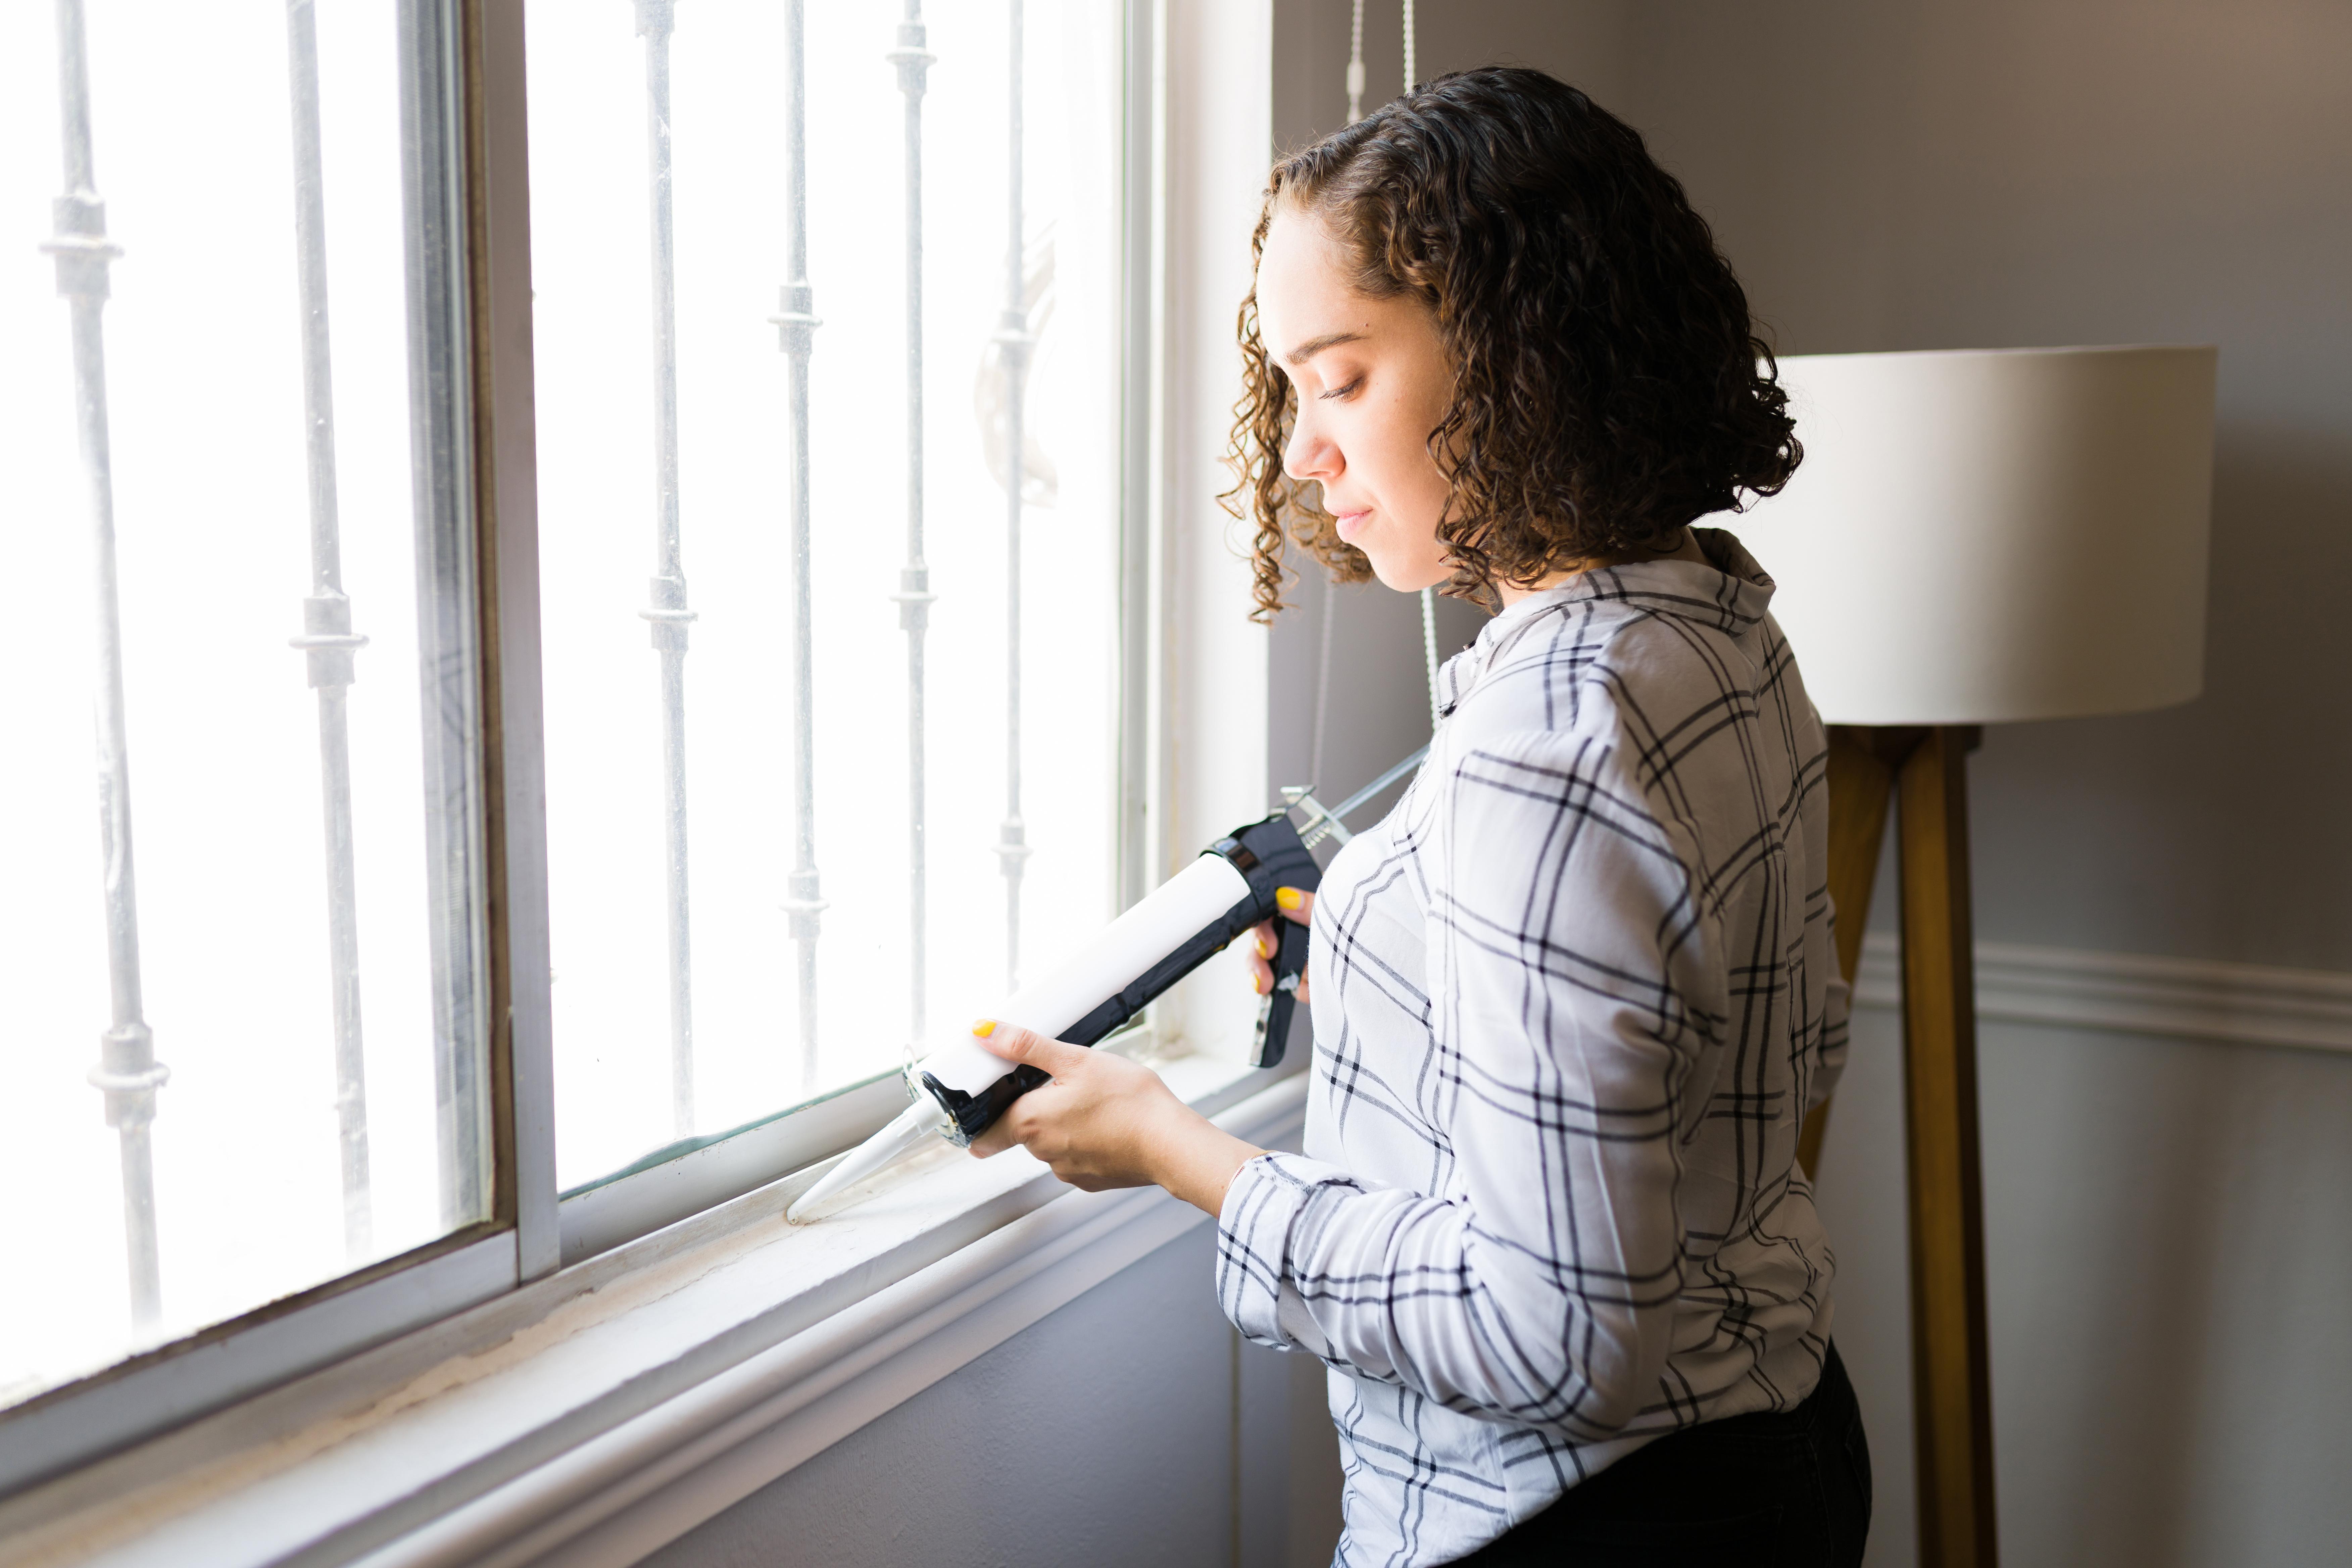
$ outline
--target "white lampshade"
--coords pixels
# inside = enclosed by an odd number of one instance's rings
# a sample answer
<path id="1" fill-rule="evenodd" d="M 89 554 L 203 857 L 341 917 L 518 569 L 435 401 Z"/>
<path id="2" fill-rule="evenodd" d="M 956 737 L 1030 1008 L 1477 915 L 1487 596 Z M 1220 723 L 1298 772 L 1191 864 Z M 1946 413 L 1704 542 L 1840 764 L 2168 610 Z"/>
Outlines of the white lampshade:
<path id="1" fill-rule="evenodd" d="M 1825 722 L 1854 724 L 1961 724 L 2126 712 L 2187 701 L 2201 690 L 2216 359 L 2214 348 L 2168 346 L 1794 356 L 1779 361 L 1805 456 L 1790 485 L 1739 521 L 1743 540 L 1779 584 L 1773 605 Z"/>

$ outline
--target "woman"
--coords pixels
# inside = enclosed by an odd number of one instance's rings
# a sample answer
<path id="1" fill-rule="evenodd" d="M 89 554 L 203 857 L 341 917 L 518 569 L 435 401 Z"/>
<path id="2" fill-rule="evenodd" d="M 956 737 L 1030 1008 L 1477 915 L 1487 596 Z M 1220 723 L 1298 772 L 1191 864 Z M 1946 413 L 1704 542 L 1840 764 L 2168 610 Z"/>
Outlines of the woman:
<path id="1" fill-rule="evenodd" d="M 1832 1257 L 1795 1153 L 1802 1113 L 1828 1092 L 1845 1048 L 1825 880 L 1824 735 L 1768 606 L 1773 584 L 1730 534 L 1687 525 L 1783 484 L 1801 454 L 1743 293 L 1682 191 L 1627 127 L 1540 72 L 1493 68 L 1440 79 L 1276 167 L 1257 235 L 1256 286 L 1240 321 L 1247 382 L 1235 433 L 1262 616 L 1279 609 L 1285 532 L 1339 574 L 1411 592 L 1437 583 L 1498 610 L 1472 647 L 1445 666 L 1431 757 L 1388 819 L 1354 837 L 1289 918 L 1310 921 L 1315 1061 L 1304 1155 L 1267 1154 L 1214 1129 L 1134 1063 L 982 1023 L 991 1045 L 1055 1077 L 1011 1110 L 977 1152 L 1022 1143 L 1083 1188 L 1157 1183 L 1218 1218 L 1220 1300 L 1244 1334 L 1325 1360 L 1348 1479 L 1342 1563 L 1858 1563 L 1869 1509 L 1867 1458 L 1852 1393 L 1830 1343 Z M 1270 985 L 1271 927 L 1259 930 L 1256 984 Z"/>

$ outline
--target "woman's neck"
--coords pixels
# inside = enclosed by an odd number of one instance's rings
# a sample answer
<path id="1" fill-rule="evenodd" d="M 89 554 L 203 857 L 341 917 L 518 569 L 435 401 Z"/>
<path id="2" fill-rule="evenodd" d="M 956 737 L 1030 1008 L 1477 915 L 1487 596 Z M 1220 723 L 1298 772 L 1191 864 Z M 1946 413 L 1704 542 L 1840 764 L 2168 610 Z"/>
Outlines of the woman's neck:
<path id="1" fill-rule="evenodd" d="M 1567 584 L 1584 573 L 1593 569 L 1655 560 L 1685 560 L 1706 565 L 1707 559 L 1687 525 L 1680 531 L 1677 543 L 1669 549 L 1626 552 L 1587 559 L 1526 584 L 1501 582 L 1496 584 L 1501 605 L 1506 608 L 1527 598 Z"/>

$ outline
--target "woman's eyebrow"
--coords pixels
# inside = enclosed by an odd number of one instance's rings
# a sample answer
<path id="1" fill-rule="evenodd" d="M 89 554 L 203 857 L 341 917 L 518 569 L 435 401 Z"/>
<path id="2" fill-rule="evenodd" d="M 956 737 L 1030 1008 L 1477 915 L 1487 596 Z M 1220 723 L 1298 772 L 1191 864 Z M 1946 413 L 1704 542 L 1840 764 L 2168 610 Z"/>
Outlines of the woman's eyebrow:
<path id="1" fill-rule="evenodd" d="M 1285 357 L 1286 363 L 1300 365 L 1324 350 L 1340 343 L 1362 341 L 1366 335 L 1360 331 L 1343 331 L 1325 334 L 1309 340 L 1288 353 Z"/>

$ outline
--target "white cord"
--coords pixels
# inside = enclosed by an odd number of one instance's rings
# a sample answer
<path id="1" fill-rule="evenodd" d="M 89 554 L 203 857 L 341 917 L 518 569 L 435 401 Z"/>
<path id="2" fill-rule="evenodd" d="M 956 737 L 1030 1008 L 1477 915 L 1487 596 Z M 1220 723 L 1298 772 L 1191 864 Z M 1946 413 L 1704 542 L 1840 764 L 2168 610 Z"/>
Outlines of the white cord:
<path id="1" fill-rule="evenodd" d="M 1439 667 L 1433 588 L 1425 588 L 1421 591 L 1422 620 L 1433 731 L 1440 719 Z"/>
<path id="2" fill-rule="evenodd" d="M 1350 56 L 1345 79 L 1348 96 L 1348 122 L 1351 124 L 1361 118 L 1361 99 L 1365 82 L 1365 72 L 1362 56 L 1362 43 L 1364 0 L 1353 0 L 1351 28 Z"/>
<path id="3" fill-rule="evenodd" d="M 1417 83 L 1415 37 L 1415 0 L 1402 0 L 1402 51 L 1404 90 L 1409 93 Z"/>

